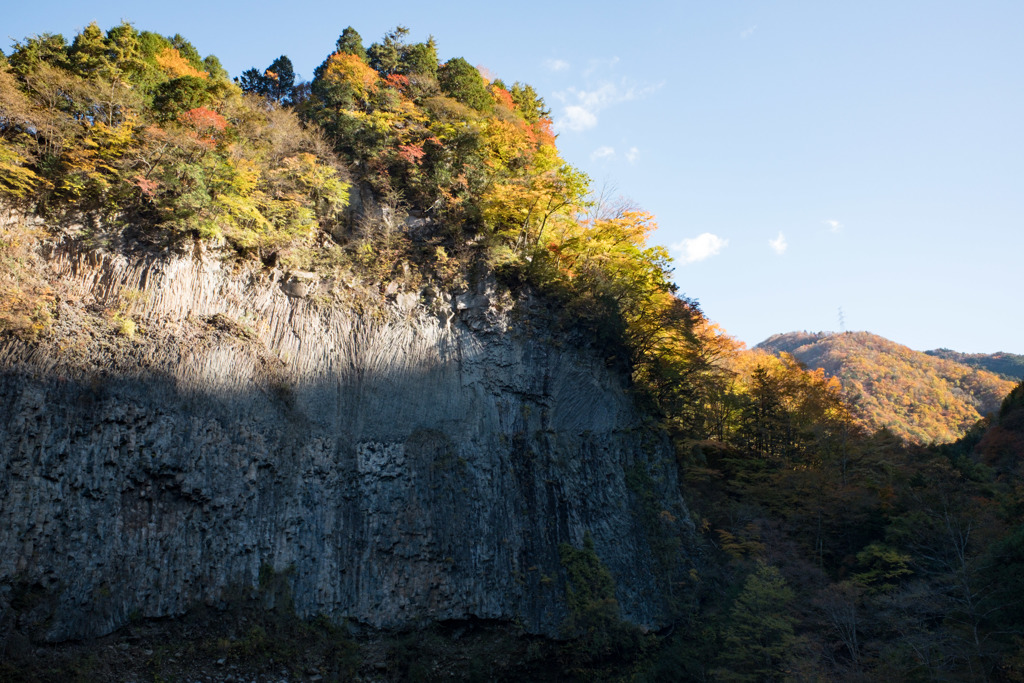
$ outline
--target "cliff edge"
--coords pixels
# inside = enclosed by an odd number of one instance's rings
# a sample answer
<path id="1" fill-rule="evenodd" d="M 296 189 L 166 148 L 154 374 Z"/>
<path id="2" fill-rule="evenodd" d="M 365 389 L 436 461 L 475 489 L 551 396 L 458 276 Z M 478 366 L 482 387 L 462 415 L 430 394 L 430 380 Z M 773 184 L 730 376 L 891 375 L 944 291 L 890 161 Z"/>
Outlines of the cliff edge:
<path id="1" fill-rule="evenodd" d="M 132 619 L 178 616 L 195 604 L 220 605 L 273 575 L 286 578 L 299 616 L 325 615 L 387 629 L 428 621 L 477 618 L 516 622 L 530 632 L 557 635 L 567 619 L 567 580 L 559 545 L 582 546 L 586 533 L 612 576 L 622 619 L 651 629 L 664 625 L 668 612 L 666 566 L 688 564 L 652 551 L 651 533 L 688 537 L 690 525 L 667 440 L 635 409 L 623 377 L 609 370 L 596 353 L 551 334 L 544 307 L 524 297 L 516 301 L 485 281 L 464 293 L 391 291 L 375 306 L 340 305 L 347 283 L 320 280 L 316 275 L 233 265 L 208 253 L 161 255 L 84 249 L 66 240 L 35 245 L 36 265 L 55 297 L 50 331 L 40 339 L 0 337 L 0 623 L 38 639 L 53 641 L 107 634 Z"/>

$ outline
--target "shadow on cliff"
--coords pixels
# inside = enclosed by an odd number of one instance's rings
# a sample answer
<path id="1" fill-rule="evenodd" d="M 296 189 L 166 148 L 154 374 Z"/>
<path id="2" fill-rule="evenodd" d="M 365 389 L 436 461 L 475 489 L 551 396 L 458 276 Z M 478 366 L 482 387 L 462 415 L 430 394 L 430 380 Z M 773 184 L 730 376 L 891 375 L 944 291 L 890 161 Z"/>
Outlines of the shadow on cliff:
<path id="1" fill-rule="evenodd" d="M 34 640 L 56 641 L 107 634 L 137 618 L 182 615 L 196 604 L 221 605 L 232 586 L 258 586 L 260 571 L 286 572 L 298 615 L 350 619 L 378 628 L 400 628 L 415 623 L 473 618 L 515 622 L 528 632 L 557 636 L 567 619 L 567 577 L 559 554 L 560 543 L 578 547 L 588 532 L 613 579 L 623 619 L 647 628 L 659 628 L 671 615 L 664 589 L 670 579 L 660 572 L 644 520 L 651 515 L 627 480 L 640 469 L 652 484 L 657 505 L 682 521 L 670 533 L 685 538 L 687 516 L 666 442 L 639 418 L 620 384 L 584 355 L 524 341 L 486 352 L 465 344 L 428 364 L 394 362 L 386 373 L 350 368 L 331 377 L 296 379 L 260 351 L 217 337 L 218 342 L 113 349 L 94 344 L 81 354 L 5 349 L 6 367 L 0 383 L 0 621 Z M 75 370 L 103 366 L 104 372 Z"/>

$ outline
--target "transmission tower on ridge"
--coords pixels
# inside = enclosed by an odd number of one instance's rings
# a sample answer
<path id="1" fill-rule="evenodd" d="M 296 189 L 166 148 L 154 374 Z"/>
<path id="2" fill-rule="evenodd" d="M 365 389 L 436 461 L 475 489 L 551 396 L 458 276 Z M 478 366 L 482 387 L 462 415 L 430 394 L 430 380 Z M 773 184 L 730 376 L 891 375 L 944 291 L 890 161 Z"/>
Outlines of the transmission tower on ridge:
<path id="1" fill-rule="evenodd" d="M 838 316 L 839 324 L 841 332 L 846 332 L 845 323 L 845 318 L 843 310 L 841 305 L 838 310 Z"/>

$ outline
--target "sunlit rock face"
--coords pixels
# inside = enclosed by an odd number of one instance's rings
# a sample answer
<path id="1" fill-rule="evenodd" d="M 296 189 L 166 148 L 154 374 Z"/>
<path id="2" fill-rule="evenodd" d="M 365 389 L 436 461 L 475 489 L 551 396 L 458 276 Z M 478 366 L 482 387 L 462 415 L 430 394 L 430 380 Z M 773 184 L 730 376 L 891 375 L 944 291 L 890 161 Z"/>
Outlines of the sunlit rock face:
<path id="1" fill-rule="evenodd" d="M 259 590 L 261 571 L 286 577 L 297 612 L 387 628 L 438 620 L 478 618 L 514 621 L 534 633 L 557 634 L 566 617 L 566 585 L 558 544 L 580 545 L 586 531 L 615 580 L 623 618 L 646 627 L 660 626 L 665 618 L 663 558 L 654 558 L 649 543 L 651 508 L 636 495 L 636 473 L 652 487 L 661 522 L 685 538 L 689 524 L 666 442 L 639 417 L 620 376 L 584 346 L 553 338 L 541 305 L 503 300 L 485 283 L 465 294 L 395 291 L 370 308 L 325 303 L 345 283 L 319 281 L 313 274 L 234 270 L 209 254 L 157 258 L 50 247 L 46 261 L 59 300 L 53 330 L 43 342 L 4 341 L 0 347 L 0 626 L 54 641 L 104 634 L 137 617 L 178 616 L 195 604 L 224 604 L 232 595 Z"/>

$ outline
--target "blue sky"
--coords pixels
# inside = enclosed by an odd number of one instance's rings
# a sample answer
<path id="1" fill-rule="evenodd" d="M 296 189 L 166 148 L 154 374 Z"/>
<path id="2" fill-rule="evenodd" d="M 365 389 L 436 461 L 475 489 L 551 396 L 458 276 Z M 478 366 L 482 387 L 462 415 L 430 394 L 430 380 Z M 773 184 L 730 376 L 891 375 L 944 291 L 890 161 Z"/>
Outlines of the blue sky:
<path id="1" fill-rule="evenodd" d="M 967 352 L 1024 351 L 1024 132 L 1024 4 L 1016 0 L 815 2 L 754 1 L 441 3 L 322 3 L 300 0 L 257 7 L 251 3 L 182 1 L 143 8 L 138 2 L 73 3 L 44 0 L 7 7 L 0 25 L 9 40 L 47 31 L 72 35 L 93 19 L 106 29 L 125 18 L 141 29 L 186 36 L 204 54 L 215 53 L 232 75 L 287 54 L 307 79 L 349 24 L 370 44 L 399 23 L 410 27 L 413 41 L 435 35 L 443 59 L 460 55 L 508 82 L 519 80 L 533 84 L 552 109 L 564 158 L 656 215 L 660 226 L 654 240 L 672 249 L 680 291 L 700 302 L 707 315 L 751 345 L 778 331 L 838 329 L 840 307 L 848 330 L 868 330 L 921 350 L 944 346 Z"/>

